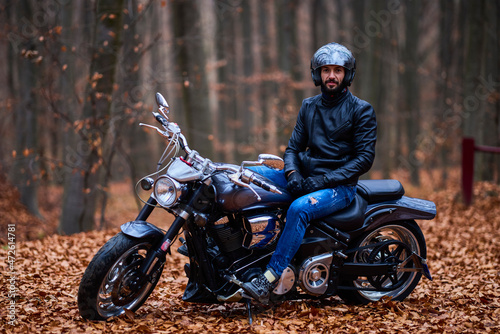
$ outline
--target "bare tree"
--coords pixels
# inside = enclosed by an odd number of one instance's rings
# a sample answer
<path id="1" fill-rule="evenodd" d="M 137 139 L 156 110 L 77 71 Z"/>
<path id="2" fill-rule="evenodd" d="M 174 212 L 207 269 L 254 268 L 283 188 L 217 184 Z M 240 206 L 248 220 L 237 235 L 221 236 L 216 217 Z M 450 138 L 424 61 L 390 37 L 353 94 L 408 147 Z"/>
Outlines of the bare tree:
<path id="1" fill-rule="evenodd" d="M 15 157 L 11 171 L 11 178 L 19 190 L 21 197 L 21 202 L 34 214 L 39 216 L 37 193 L 39 181 L 39 175 L 37 157 L 38 153 L 37 136 L 38 98 L 35 92 L 40 60 L 41 60 L 35 38 L 22 32 L 28 29 L 27 25 L 34 11 L 31 1 L 25 0 L 10 7 L 11 24 L 14 28 L 10 36 L 16 36 L 17 44 L 10 43 L 12 66 L 9 72 L 11 84 L 11 93 L 17 103 L 14 109 L 15 137 Z"/>
<path id="2" fill-rule="evenodd" d="M 265 48 L 268 59 L 268 64 L 266 74 L 269 78 L 264 86 L 264 100 L 266 104 L 264 110 L 267 116 L 265 126 L 267 141 L 267 149 L 269 153 L 280 154 L 279 147 L 280 147 L 279 136 L 280 129 L 278 120 L 279 114 L 279 87 L 283 77 L 282 71 L 279 71 L 278 54 L 278 35 L 276 18 L 277 14 L 276 7 L 274 2 L 269 1 L 265 3 L 266 21 L 266 31 L 268 35 L 268 41 Z"/>
<path id="3" fill-rule="evenodd" d="M 221 157 L 221 152 L 223 148 L 220 141 L 220 129 L 219 108 L 217 86 L 219 81 L 218 76 L 217 47 L 217 34 L 218 26 L 216 16 L 215 1 L 211 0 L 201 0 L 199 3 L 200 29 L 201 31 L 203 60 L 202 63 L 204 70 L 204 76 L 207 98 L 207 104 L 204 109 L 208 111 L 211 120 L 212 130 L 209 138 L 212 142 L 213 146 L 213 159 L 219 160 Z"/>
<path id="4" fill-rule="evenodd" d="M 97 2 L 95 17 L 95 25 L 93 46 L 94 50 L 90 67 L 89 81 L 82 116 L 76 122 L 80 141 L 78 145 L 85 148 L 78 153 L 82 163 L 80 171 L 65 176 L 65 187 L 63 207 L 60 224 L 60 231 L 65 234 L 70 234 L 82 231 L 92 230 L 95 225 L 95 213 L 99 196 L 102 190 L 102 173 L 105 167 L 104 162 L 103 151 L 109 128 L 109 121 L 111 114 L 111 103 L 117 63 L 120 46 L 122 25 L 123 1 L 113 1 L 109 0 Z"/>
<path id="5" fill-rule="evenodd" d="M 418 67 L 420 62 L 418 50 L 419 40 L 419 19 L 421 12 L 421 2 L 414 2 L 409 2 L 404 4 L 404 13 L 406 22 L 403 44 L 401 48 L 401 56 L 400 79 L 403 89 L 400 102 L 400 110 L 404 115 L 406 122 L 405 130 L 406 138 L 407 150 L 405 155 L 401 157 L 402 166 L 409 172 L 411 184 L 417 185 L 421 182 L 419 174 L 420 168 L 420 163 L 418 155 L 417 139 L 420 129 L 420 114 L 419 116 L 420 100 L 418 74 Z"/>

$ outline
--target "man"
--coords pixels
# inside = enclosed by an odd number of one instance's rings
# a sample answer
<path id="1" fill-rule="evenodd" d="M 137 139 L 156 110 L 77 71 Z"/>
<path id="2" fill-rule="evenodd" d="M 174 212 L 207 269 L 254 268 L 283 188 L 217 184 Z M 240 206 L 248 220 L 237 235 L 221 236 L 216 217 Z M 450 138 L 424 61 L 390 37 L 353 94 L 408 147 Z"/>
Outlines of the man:
<path id="1" fill-rule="evenodd" d="M 309 221 L 327 216 L 348 206 L 354 198 L 359 176 L 365 173 L 371 168 L 375 154 L 376 130 L 377 125 L 374 110 L 370 104 L 352 95 L 348 89 L 355 77 L 355 60 L 352 54 L 345 46 L 335 43 L 329 43 L 316 51 L 311 61 L 311 70 L 313 82 L 317 86 L 321 85 L 321 94 L 305 99 L 302 104 L 295 126 L 284 155 L 285 167 L 284 171 L 287 182 L 287 189 L 296 197 L 288 210 L 285 226 L 274 253 L 265 272 L 250 282 L 242 284 L 245 291 L 255 299 L 264 304 L 268 304 L 270 293 L 276 286 L 283 271 L 288 265 L 299 248 Z"/>

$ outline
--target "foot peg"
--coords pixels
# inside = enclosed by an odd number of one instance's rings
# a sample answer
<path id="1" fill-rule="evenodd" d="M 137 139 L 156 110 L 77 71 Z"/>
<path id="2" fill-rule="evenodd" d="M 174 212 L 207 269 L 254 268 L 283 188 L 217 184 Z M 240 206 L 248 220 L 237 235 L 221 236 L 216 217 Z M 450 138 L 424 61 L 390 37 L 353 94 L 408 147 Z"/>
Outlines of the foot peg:
<path id="1" fill-rule="evenodd" d="M 251 297 L 245 294 L 245 291 L 241 288 L 234 293 L 228 296 L 224 296 L 220 295 L 217 296 L 217 300 L 221 302 L 238 302 L 245 298 L 250 299 Z"/>
<path id="2" fill-rule="evenodd" d="M 182 245 L 177 249 L 178 253 L 187 257 L 189 257 L 189 254 L 188 249 L 186 243 L 186 242 L 183 238 L 179 238 L 180 242 L 181 240 Z"/>
<path id="3" fill-rule="evenodd" d="M 243 282 L 239 281 L 234 275 L 230 276 L 225 274 L 224 279 L 225 279 L 229 282 L 234 284 L 240 287 L 236 292 L 228 296 L 224 296 L 220 295 L 217 296 L 217 300 L 221 302 L 236 302 L 240 301 L 245 298 L 248 299 L 252 299 L 252 297 L 246 294 L 243 288 L 242 289 Z"/>

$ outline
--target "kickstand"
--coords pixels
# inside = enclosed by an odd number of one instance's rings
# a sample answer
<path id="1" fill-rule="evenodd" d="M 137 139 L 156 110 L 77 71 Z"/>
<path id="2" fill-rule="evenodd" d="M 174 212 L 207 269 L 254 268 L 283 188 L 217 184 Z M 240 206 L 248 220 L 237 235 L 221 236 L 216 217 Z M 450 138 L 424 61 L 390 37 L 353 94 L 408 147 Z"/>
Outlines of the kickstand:
<path id="1" fill-rule="evenodd" d="M 249 324 L 252 325 L 253 321 L 252 316 L 251 305 L 251 301 L 249 300 L 247 300 L 247 304 L 246 302 L 248 314 Z"/>

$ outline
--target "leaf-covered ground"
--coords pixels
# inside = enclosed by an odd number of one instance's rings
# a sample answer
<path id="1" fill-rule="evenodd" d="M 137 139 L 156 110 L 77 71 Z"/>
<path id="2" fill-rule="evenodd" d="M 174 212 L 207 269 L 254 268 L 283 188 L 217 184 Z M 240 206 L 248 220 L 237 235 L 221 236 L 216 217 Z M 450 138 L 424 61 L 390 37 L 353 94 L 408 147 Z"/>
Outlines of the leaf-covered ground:
<path id="1" fill-rule="evenodd" d="M 49 235 L 39 240 L 23 241 L 17 240 L 15 244 L 15 281 L 11 276 L 6 247 L 2 247 L 0 269 L 0 331 L 7 333 L 168 333 L 172 332 L 261 333 L 430 333 L 500 333 L 500 188 L 490 184 L 476 184 L 474 207 L 467 208 L 462 205 L 458 189 L 451 189 L 427 196 L 438 204 L 438 215 L 436 220 L 419 222 L 428 242 L 428 261 L 434 281 L 423 279 L 413 293 L 403 302 L 384 300 L 364 306 L 348 306 L 336 297 L 321 301 L 287 302 L 271 309 L 255 312 L 253 325 L 249 324 L 244 304 L 210 305 L 190 304 L 180 301 L 186 282 L 182 268 L 185 259 L 175 252 L 169 260 L 160 282 L 147 303 L 134 314 L 127 314 L 101 322 L 84 321 L 77 312 L 76 297 L 81 276 L 94 254 L 118 229 L 77 234 L 72 236 Z M 2 243 L 8 242 L 5 226 L 12 218 L 1 211 L 3 226 L 0 239 Z M 23 239 L 23 224 L 18 223 L 17 239 Z M 15 315 L 15 325 L 9 325 L 8 315 Z M 9 297 L 14 288 L 16 299 Z M 2 205 L 0 197 L 0 210 L 6 210 Z"/>

